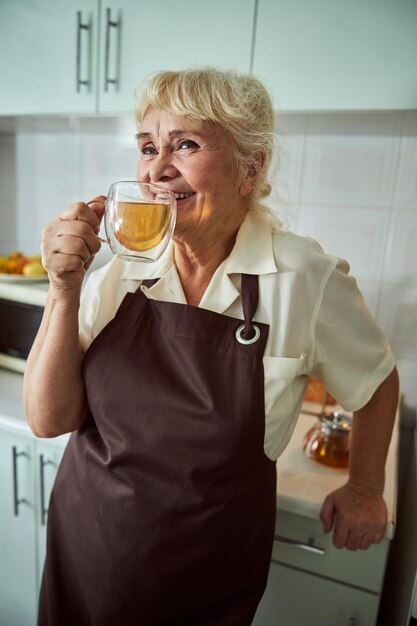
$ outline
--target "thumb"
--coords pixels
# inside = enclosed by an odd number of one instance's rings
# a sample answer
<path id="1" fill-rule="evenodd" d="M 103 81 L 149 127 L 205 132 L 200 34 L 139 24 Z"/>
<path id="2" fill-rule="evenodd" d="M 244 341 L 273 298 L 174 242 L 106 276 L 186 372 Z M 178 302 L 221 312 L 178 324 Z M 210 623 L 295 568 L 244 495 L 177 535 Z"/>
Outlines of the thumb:
<path id="1" fill-rule="evenodd" d="M 324 501 L 321 509 L 320 516 L 323 528 L 323 532 L 328 533 L 332 530 L 333 524 L 334 519 L 335 509 L 333 498 L 331 494 L 329 494 Z"/>
<path id="2" fill-rule="evenodd" d="M 105 203 L 107 199 L 107 197 L 102 195 L 95 197 L 87 203 L 87 204 L 96 215 L 99 220 L 100 223 L 104 215 L 105 209 Z"/>

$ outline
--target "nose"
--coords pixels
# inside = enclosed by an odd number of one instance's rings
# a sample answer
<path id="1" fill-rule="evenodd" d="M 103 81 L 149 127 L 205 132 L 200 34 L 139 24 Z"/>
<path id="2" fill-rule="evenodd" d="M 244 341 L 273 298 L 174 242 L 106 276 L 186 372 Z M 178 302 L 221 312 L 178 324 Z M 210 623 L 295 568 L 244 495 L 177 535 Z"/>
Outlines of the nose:
<path id="1" fill-rule="evenodd" d="M 173 179 L 178 175 L 178 171 L 172 161 L 171 154 L 162 151 L 154 157 L 149 163 L 148 161 L 149 167 L 148 173 L 150 182 L 154 182 L 154 183 L 167 181 Z"/>

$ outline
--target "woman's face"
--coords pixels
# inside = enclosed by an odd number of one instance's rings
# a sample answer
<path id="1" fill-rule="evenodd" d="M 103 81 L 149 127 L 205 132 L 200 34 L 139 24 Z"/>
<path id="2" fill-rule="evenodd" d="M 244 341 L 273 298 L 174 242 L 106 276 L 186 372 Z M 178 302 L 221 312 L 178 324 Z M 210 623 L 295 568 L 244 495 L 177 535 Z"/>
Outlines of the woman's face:
<path id="1" fill-rule="evenodd" d="M 177 199 L 177 222 L 174 239 L 189 242 L 200 237 L 204 233 L 214 238 L 225 234 L 235 232 L 243 220 L 247 210 L 247 196 L 250 190 L 247 184 L 243 183 L 233 156 L 233 140 L 219 125 L 210 122 L 198 121 L 163 110 L 147 109 L 138 134 L 139 156 L 137 175 L 139 181 L 158 183 L 175 192 Z"/>

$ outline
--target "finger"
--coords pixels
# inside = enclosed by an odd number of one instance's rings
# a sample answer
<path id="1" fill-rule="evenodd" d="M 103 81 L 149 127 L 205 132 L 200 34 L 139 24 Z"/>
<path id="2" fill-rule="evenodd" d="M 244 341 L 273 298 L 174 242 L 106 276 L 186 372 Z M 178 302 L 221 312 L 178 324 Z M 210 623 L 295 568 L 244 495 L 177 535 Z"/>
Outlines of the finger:
<path id="1" fill-rule="evenodd" d="M 76 202 L 67 206 L 58 216 L 58 220 L 65 221 L 79 220 L 88 223 L 94 232 L 98 226 L 99 227 L 100 223 L 99 219 L 96 214 L 87 204 L 80 202 Z"/>
<path id="2" fill-rule="evenodd" d="M 51 255 L 49 259 L 48 265 L 46 268 L 48 272 L 53 274 L 62 275 L 67 273 L 79 271 L 85 267 L 85 263 L 81 256 L 56 252 Z"/>
<path id="3" fill-rule="evenodd" d="M 51 253 L 48 258 L 45 267 L 49 275 L 50 274 L 56 274 L 61 275 L 66 273 L 80 270 L 85 267 L 85 262 L 81 256 L 57 252 L 55 253 Z"/>
<path id="4" fill-rule="evenodd" d="M 86 243 L 83 238 L 72 235 L 52 236 L 42 239 L 41 246 L 42 262 L 50 277 L 54 274 L 62 277 L 65 273 L 78 271 L 87 268 L 89 261 L 93 259 L 96 251 L 100 248 L 101 244 L 95 235 L 91 232 L 91 228 L 89 227 L 91 234 Z"/>
<path id="5" fill-rule="evenodd" d="M 104 215 L 105 209 L 105 201 L 106 203 L 107 197 L 102 195 L 101 196 L 97 196 L 88 202 L 87 204 L 96 215 L 100 223 Z"/>
<path id="6" fill-rule="evenodd" d="M 107 196 L 103 195 L 99 195 L 92 198 L 88 203 L 87 201 L 87 205 L 90 205 L 90 203 L 96 203 L 94 202 L 101 203 L 105 203 L 107 199 Z"/>
<path id="7" fill-rule="evenodd" d="M 373 543 L 377 544 L 381 542 L 385 538 L 386 532 L 386 528 L 382 529 L 384 530 L 381 530 L 377 533 L 376 534 L 373 540 Z"/>
<path id="8" fill-rule="evenodd" d="M 94 254 L 93 257 L 92 255 L 88 261 L 84 263 L 84 266 L 85 270 L 88 270 L 94 260 L 95 256 Z"/>
<path id="9" fill-rule="evenodd" d="M 57 237 L 52 252 L 63 254 L 70 256 L 78 256 L 82 259 L 84 263 L 88 261 L 92 254 L 86 242 L 83 238 L 71 235 L 62 235 Z"/>
<path id="10" fill-rule="evenodd" d="M 60 221 L 53 230 L 51 239 L 55 247 L 58 245 L 58 249 L 54 250 L 59 251 L 59 244 L 55 243 L 57 238 L 66 237 L 74 237 L 74 249 L 76 254 L 81 244 L 77 239 L 79 239 L 84 242 L 91 254 L 97 253 L 101 246 L 100 242 L 90 225 L 80 220 L 74 220 L 72 221 Z M 70 250 L 66 250 L 67 253 L 70 253 Z"/>
<path id="11" fill-rule="evenodd" d="M 366 533 L 362 538 L 360 542 L 359 548 L 362 550 L 367 550 L 374 542 L 374 535 L 371 533 Z"/>
<path id="12" fill-rule="evenodd" d="M 361 545 L 362 537 L 362 535 L 352 530 L 350 530 L 347 535 L 345 546 L 348 550 L 355 551 L 359 549 Z"/>
<path id="13" fill-rule="evenodd" d="M 349 528 L 339 520 L 337 515 L 335 518 L 334 530 L 333 535 L 333 545 L 337 548 L 342 548 L 346 545 L 348 538 Z"/>
<path id="14" fill-rule="evenodd" d="M 327 496 L 322 506 L 320 513 L 320 517 L 322 524 L 324 533 L 328 533 L 332 530 L 334 519 L 335 508 L 334 505 L 333 500 L 331 496 Z"/>

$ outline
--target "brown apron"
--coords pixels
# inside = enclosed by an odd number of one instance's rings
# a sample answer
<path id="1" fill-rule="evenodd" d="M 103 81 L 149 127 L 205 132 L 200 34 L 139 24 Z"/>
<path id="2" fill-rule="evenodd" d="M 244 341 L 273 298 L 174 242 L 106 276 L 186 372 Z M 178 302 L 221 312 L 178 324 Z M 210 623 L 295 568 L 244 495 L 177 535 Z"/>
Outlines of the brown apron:
<path id="1" fill-rule="evenodd" d="M 272 546 L 275 516 L 276 476 L 275 464 L 264 455 L 264 382 L 262 361 L 269 326 L 251 321 L 258 304 L 258 276 L 242 275 L 242 299 L 245 324 L 238 336 L 253 343 L 239 343 L 236 334 L 243 321 L 193 306 L 148 299 L 140 290 L 127 294 L 115 316 L 94 341 L 84 356 L 83 367 L 90 414 L 81 429 L 72 435 L 61 464 L 51 498 L 48 525 L 47 554 L 41 592 L 38 626 L 249 626 L 266 584 Z M 258 327 L 260 339 L 253 336 Z"/>

